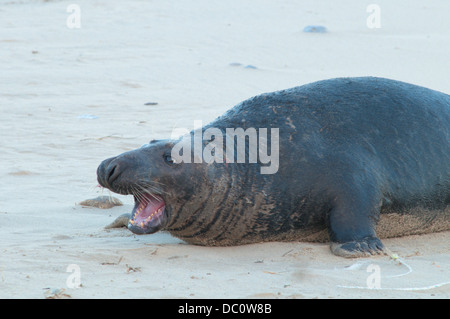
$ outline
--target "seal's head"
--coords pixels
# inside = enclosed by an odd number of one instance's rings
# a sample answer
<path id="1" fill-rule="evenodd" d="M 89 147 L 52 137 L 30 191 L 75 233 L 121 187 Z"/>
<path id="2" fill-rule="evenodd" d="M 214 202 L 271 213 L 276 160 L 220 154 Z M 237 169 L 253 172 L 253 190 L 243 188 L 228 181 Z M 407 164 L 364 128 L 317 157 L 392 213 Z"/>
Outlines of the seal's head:
<path id="1" fill-rule="evenodd" d="M 133 194 L 135 203 L 128 226 L 129 230 L 137 234 L 150 234 L 164 228 L 174 219 L 173 213 L 179 210 L 204 186 L 208 186 L 208 180 L 198 176 L 209 176 L 198 170 L 209 170 L 205 165 L 185 165 L 185 163 L 177 163 L 170 154 L 176 141 L 170 140 L 154 140 L 140 148 L 105 160 L 99 166 L 97 171 L 98 181 L 100 185 L 114 192 L 125 195 Z"/>

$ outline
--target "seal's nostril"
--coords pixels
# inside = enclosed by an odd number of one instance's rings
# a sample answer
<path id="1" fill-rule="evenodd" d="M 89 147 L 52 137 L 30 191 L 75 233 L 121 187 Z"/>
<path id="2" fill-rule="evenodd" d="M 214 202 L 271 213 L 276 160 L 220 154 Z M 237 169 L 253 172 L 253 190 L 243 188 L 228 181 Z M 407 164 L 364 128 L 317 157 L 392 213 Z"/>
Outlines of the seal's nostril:
<path id="1" fill-rule="evenodd" d="M 108 174 L 107 180 L 110 181 L 112 177 L 113 176 L 116 169 L 116 166 L 113 166 L 110 170 Z"/>
<path id="2" fill-rule="evenodd" d="M 106 173 L 107 179 L 107 183 L 110 185 L 118 178 L 120 174 L 119 165 L 117 164 L 112 164 L 108 166 L 107 171 L 107 175 Z"/>

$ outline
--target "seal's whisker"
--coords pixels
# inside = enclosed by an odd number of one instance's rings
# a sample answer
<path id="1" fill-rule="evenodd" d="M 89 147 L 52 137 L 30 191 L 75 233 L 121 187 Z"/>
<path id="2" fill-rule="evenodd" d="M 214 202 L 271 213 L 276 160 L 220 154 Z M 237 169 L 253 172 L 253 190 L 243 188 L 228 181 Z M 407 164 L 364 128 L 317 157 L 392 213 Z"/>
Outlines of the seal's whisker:
<path id="1" fill-rule="evenodd" d="M 155 188 L 157 187 L 166 186 L 165 184 L 160 182 L 152 181 L 138 180 L 136 183 L 137 185 L 145 187 L 151 187 Z M 160 185 L 155 185 L 155 184 L 159 184 Z"/>
<path id="2" fill-rule="evenodd" d="M 89 188 L 90 193 L 92 191 L 96 191 L 97 188 L 100 188 L 103 192 L 104 187 L 103 187 L 98 184 L 94 184 L 96 185 L 91 185 Z"/>
<path id="3" fill-rule="evenodd" d="M 137 187 L 138 186 L 145 192 L 155 193 L 160 194 L 168 194 L 162 188 L 158 186 L 152 185 L 153 181 L 151 182 L 143 181 L 140 181 L 136 182 Z M 165 184 L 157 182 L 158 183 L 163 186 L 165 186 Z"/>
<path id="4" fill-rule="evenodd" d="M 151 181 L 141 180 L 143 181 L 139 181 L 139 183 L 141 183 L 145 185 L 154 186 L 153 184 L 158 184 L 162 186 L 166 186 L 166 184 L 164 183 L 153 180 Z"/>
<path id="5" fill-rule="evenodd" d="M 153 198 L 157 200 L 160 199 L 149 189 L 145 188 L 141 188 L 140 190 L 143 194 L 147 194 Z"/>
<path id="6" fill-rule="evenodd" d="M 158 201 L 161 199 L 159 198 L 148 190 L 144 188 L 138 184 L 135 184 L 137 185 L 132 187 L 131 186 L 130 191 L 135 197 L 138 202 L 143 202 L 149 204 L 153 204 L 152 197 L 154 199 Z M 151 196 L 152 198 L 148 198 Z"/>
<path id="7" fill-rule="evenodd" d="M 156 187 L 148 186 L 142 188 L 143 191 L 150 194 L 150 195 L 154 193 L 159 194 L 168 194 L 168 192 L 162 190 L 162 189 Z"/>
<path id="8" fill-rule="evenodd" d="M 140 190 L 140 189 L 133 187 L 131 190 L 132 194 L 136 197 L 136 199 L 140 202 L 144 200 L 145 196 Z"/>

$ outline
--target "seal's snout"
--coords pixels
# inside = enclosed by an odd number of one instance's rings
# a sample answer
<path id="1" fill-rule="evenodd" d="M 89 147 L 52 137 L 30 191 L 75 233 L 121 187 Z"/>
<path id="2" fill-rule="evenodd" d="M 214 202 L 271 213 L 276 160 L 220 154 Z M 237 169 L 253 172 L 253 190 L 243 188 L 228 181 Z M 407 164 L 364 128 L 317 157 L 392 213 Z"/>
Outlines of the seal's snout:
<path id="1" fill-rule="evenodd" d="M 130 151 L 114 157 L 104 160 L 99 166 L 97 170 L 97 179 L 100 185 L 111 190 L 112 191 L 120 194 L 127 195 L 132 193 L 133 185 L 136 184 L 136 180 L 139 175 L 139 170 L 138 168 L 142 166 L 142 156 L 137 152 Z"/>
<path id="2" fill-rule="evenodd" d="M 117 180 L 121 173 L 120 164 L 115 159 L 117 158 L 109 158 L 111 159 L 104 160 L 99 166 L 97 170 L 97 179 L 100 185 L 106 188 L 108 188 L 112 190 L 112 186 L 113 182 Z"/>

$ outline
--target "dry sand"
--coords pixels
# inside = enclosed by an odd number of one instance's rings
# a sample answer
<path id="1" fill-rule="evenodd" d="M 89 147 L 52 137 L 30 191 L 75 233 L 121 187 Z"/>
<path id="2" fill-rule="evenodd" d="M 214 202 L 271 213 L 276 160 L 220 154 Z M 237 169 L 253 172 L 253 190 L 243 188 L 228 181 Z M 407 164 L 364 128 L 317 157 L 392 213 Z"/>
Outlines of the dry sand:
<path id="1" fill-rule="evenodd" d="M 376 1 L 381 10 L 381 29 L 369 29 L 366 24 L 368 3 L 357 1 L 275 1 L 253 0 L 213 1 L 209 0 L 183 1 L 105 0 L 71 1 L 4 0 L 0 4 L 0 179 L 0 298 L 247 298 L 450 298 L 450 232 L 385 240 L 385 244 L 407 264 L 399 264 L 385 256 L 352 260 L 332 256 L 327 244 L 293 243 L 270 243 L 224 248 L 199 247 L 187 245 L 165 233 L 137 237 L 124 229 L 103 230 L 104 226 L 132 207 L 132 198 L 118 195 L 125 205 L 106 210 L 78 206 L 80 201 L 109 193 L 96 187 L 96 168 L 103 159 L 140 146 L 151 139 L 169 137 L 174 127 L 193 128 L 193 120 L 208 122 L 242 100 L 257 94 L 295 86 L 331 77 L 372 75 L 406 81 L 450 93 L 450 25 L 448 1 Z M 67 28 L 68 6 L 77 3 L 81 10 L 81 29 Z M 301 32 L 306 25 L 325 25 L 329 33 L 317 34 Z M 81 288 L 70 287 L 77 268 L 80 272 Z M 379 273 L 379 289 L 368 289 L 375 273 Z"/>

